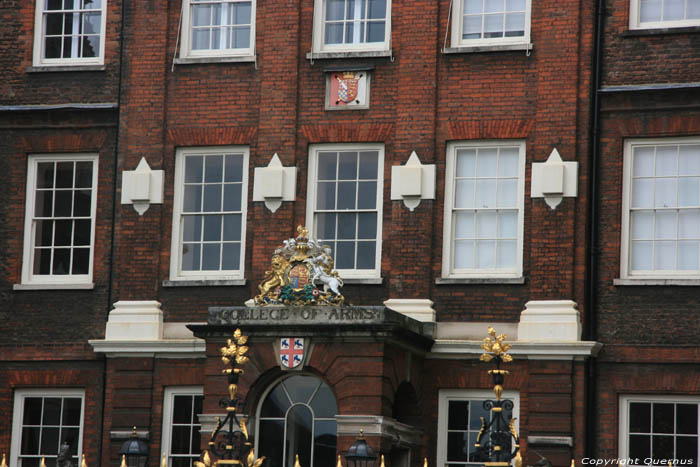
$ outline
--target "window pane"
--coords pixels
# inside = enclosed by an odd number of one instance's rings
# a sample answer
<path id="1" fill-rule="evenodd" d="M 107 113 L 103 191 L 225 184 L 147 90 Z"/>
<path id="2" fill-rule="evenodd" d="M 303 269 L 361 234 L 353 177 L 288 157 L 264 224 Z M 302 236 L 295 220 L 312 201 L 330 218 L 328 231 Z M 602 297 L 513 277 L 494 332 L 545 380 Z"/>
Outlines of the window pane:
<path id="1" fill-rule="evenodd" d="M 44 402 L 42 424 L 45 425 L 59 425 L 60 423 L 61 404 L 62 402 L 60 398 L 48 398 L 44 398 Z"/>
<path id="2" fill-rule="evenodd" d="M 480 240 L 476 242 L 476 253 L 477 267 L 483 269 L 491 269 L 495 267 L 495 241 L 491 240 Z"/>
<path id="3" fill-rule="evenodd" d="M 69 217 L 72 215 L 73 195 L 73 190 L 63 190 L 55 192 L 55 196 L 54 217 Z"/>
<path id="4" fill-rule="evenodd" d="M 698 404 L 677 404 L 676 408 L 677 412 L 676 433 L 683 434 L 698 434 Z"/>
<path id="5" fill-rule="evenodd" d="M 517 238 L 517 211 L 500 211 L 498 215 L 498 226 L 499 238 Z"/>
<path id="6" fill-rule="evenodd" d="M 335 261 L 335 265 L 337 269 L 354 269 L 355 265 L 355 242 L 337 242 L 337 251 Z"/>
<path id="7" fill-rule="evenodd" d="M 357 182 L 338 182 L 338 204 L 337 209 L 341 210 L 344 209 L 356 209 L 356 200 Z"/>
<path id="8" fill-rule="evenodd" d="M 468 436 L 466 432 L 448 432 L 447 447 L 447 461 L 467 461 L 469 448 L 468 443 Z"/>
<path id="9" fill-rule="evenodd" d="M 50 428 L 43 428 L 41 435 L 41 443 L 40 454 L 56 455 L 59 449 L 59 427 L 52 427 Z"/>
<path id="10" fill-rule="evenodd" d="M 653 406 L 653 433 L 674 433 L 674 404 L 654 403 Z M 673 457 L 672 454 L 668 457 Z"/>
<path id="11" fill-rule="evenodd" d="M 498 207 L 515 207 L 517 204 L 517 187 L 518 179 L 507 179 L 505 180 L 498 180 Z"/>
<path id="12" fill-rule="evenodd" d="M 225 175 L 224 182 L 241 182 L 243 174 L 243 155 L 225 155 Z"/>
<path id="13" fill-rule="evenodd" d="M 679 238 L 700 238 L 700 210 L 679 210 Z"/>
<path id="14" fill-rule="evenodd" d="M 210 25 L 211 17 L 211 5 L 195 5 L 192 7 L 193 25 L 196 26 L 205 26 Z"/>
<path id="15" fill-rule="evenodd" d="M 506 10 L 509 11 L 524 11 L 526 7 L 526 0 L 506 0 Z"/>
<path id="16" fill-rule="evenodd" d="M 698 436 L 686 437 L 676 437 L 676 459 L 688 459 L 687 465 L 698 466 Z"/>
<path id="17" fill-rule="evenodd" d="M 476 150 L 470 149 L 468 150 L 458 150 L 456 158 L 456 168 L 457 166 L 456 175 L 458 177 L 475 177 Z"/>
<path id="18" fill-rule="evenodd" d="M 173 423 L 183 424 L 187 424 L 192 422 L 192 396 L 188 395 L 174 395 L 173 398 Z"/>
<path id="19" fill-rule="evenodd" d="M 653 176 L 654 172 L 653 168 L 654 166 L 654 155 L 655 149 L 652 147 L 638 147 L 634 149 L 634 161 L 633 176 L 638 177 L 646 177 Z"/>
<path id="20" fill-rule="evenodd" d="M 303 405 L 298 405 L 291 408 L 287 416 L 286 427 L 286 436 L 285 443 L 287 447 L 287 460 L 286 465 L 293 465 L 295 457 L 298 454 L 301 465 L 311 465 L 311 455 L 313 416 L 309 408 Z"/>
<path id="21" fill-rule="evenodd" d="M 336 187 L 336 183 L 332 182 L 319 182 L 318 185 L 317 204 L 316 208 L 320 210 L 330 210 L 335 209 L 335 199 L 336 195 L 335 191 Z"/>
<path id="22" fill-rule="evenodd" d="M 676 229 L 677 225 L 677 220 L 676 211 L 657 211 L 656 218 L 655 239 L 675 239 L 677 235 Z"/>
<path id="23" fill-rule="evenodd" d="M 336 161 L 337 163 L 336 153 L 332 152 L 328 153 L 324 152 L 320 152 L 318 160 L 318 180 L 336 180 Z"/>
<path id="24" fill-rule="evenodd" d="M 677 206 L 676 198 L 677 188 L 677 178 L 657 178 L 655 182 L 655 193 L 654 207 L 673 207 Z"/>
<path id="25" fill-rule="evenodd" d="M 474 240 L 455 240 L 454 267 L 457 269 L 466 269 L 474 267 Z"/>
<path id="26" fill-rule="evenodd" d="M 369 22 L 367 28 L 367 42 L 383 42 L 385 38 L 385 22 Z"/>
<path id="27" fill-rule="evenodd" d="M 493 208 L 497 207 L 496 201 L 497 189 L 497 181 L 494 179 L 478 179 L 476 187 L 476 201 L 475 206 L 478 208 Z"/>
<path id="28" fill-rule="evenodd" d="M 657 177 L 662 176 L 675 176 L 678 172 L 677 166 L 678 156 L 678 146 L 658 146 L 656 149 L 655 170 L 655 174 Z"/>
<path id="29" fill-rule="evenodd" d="M 200 244 L 189 244 L 185 243 L 182 247 L 182 269 L 186 271 L 196 271 L 200 270 L 200 262 L 201 248 Z"/>
<path id="30" fill-rule="evenodd" d="M 210 48 L 209 45 L 210 29 L 197 29 L 192 31 L 192 50 L 205 50 Z"/>
<path id="31" fill-rule="evenodd" d="M 678 243 L 678 270 L 697 270 L 699 267 L 698 262 L 699 258 L 698 241 L 682 241 Z"/>
<path id="32" fill-rule="evenodd" d="M 223 211 L 242 211 L 241 203 L 242 199 L 241 193 L 242 189 L 242 184 L 237 183 L 235 184 L 228 184 L 224 185 L 224 204 Z"/>
<path id="33" fill-rule="evenodd" d="M 218 184 L 213 185 L 204 185 L 204 195 L 203 212 L 218 212 L 222 210 L 222 185 Z"/>
<path id="34" fill-rule="evenodd" d="M 651 452 L 651 436 L 647 435 L 629 435 L 629 449 L 630 457 L 635 458 L 643 459 L 649 457 Z"/>
<path id="35" fill-rule="evenodd" d="M 659 459 L 669 459 L 673 458 L 673 452 L 674 440 L 673 436 L 663 436 L 653 435 L 652 438 L 652 457 Z"/>
<path id="36" fill-rule="evenodd" d="M 452 400 L 448 402 L 448 430 L 468 430 L 469 410 L 470 401 L 460 401 Z"/>
<path id="37" fill-rule="evenodd" d="M 311 406 L 314 411 L 316 418 L 333 418 L 338 412 L 336 400 L 331 388 L 323 382 L 311 401 Z"/>
<path id="38" fill-rule="evenodd" d="M 516 242 L 513 240 L 508 240 L 504 241 L 497 241 L 497 268 L 511 268 L 515 266 L 516 262 L 517 253 L 516 246 Z"/>
<path id="39" fill-rule="evenodd" d="M 691 206 L 695 207 L 700 205 L 700 178 L 692 177 L 679 178 L 678 206 Z"/>
<path id="40" fill-rule="evenodd" d="M 467 180 L 456 180 L 455 185 L 455 201 L 454 199 L 455 208 L 473 208 L 475 200 L 474 197 L 474 192 L 475 182 L 472 180 L 465 179 Z"/>
<path id="41" fill-rule="evenodd" d="M 661 21 L 661 0 L 640 0 L 640 22 L 646 22 Z"/>
<path id="42" fill-rule="evenodd" d="M 500 152 L 498 163 L 498 177 L 518 177 L 519 148 L 502 148 Z"/>
<path id="43" fill-rule="evenodd" d="M 378 19 L 386 17 L 386 0 L 369 0 L 369 6 L 368 10 L 369 10 L 368 18 L 373 19 Z"/>
<path id="44" fill-rule="evenodd" d="M 81 418 L 81 398 L 64 398 L 63 413 L 62 424 L 65 426 L 79 426 Z"/>
<path id="45" fill-rule="evenodd" d="M 21 454 L 26 455 L 34 455 L 39 454 L 39 450 L 40 428 L 36 427 L 23 427 L 22 430 L 22 439 Z"/>
<path id="46" fill-rule="evenodd" d="M 652 270 L 652 259 L 653 243 L 648 241 L 633 241 L 631 248 L 631 266 L 633 270 Z"/>
<path id="47" fill-rule="evenodd" d="M 285 424 L 284 420 L 261 420 L 259 431 L 260 440 L 259 447 L 260 451 L 259 456 L 264 456 L 270 460 L 265 462 L 274 462 L 275 467 L 284 465 L 282 461 L 284 442 L 284 434 Z"/>
<path id="48" fill-rule="evenodd" d="M 477 212 L 477 238 L 497 238 L 497 219 L 498 217 L 496 211 L 487 211 L 483 212 Z"/>
<path id="49" fill-rule="evenodd" d="M 227 215 L 223 216 L 224 220 L 224 228 L 223 241 L 241 241 L 241 233 L 242 215 L 238 214 L 236 215 Z"/>
<path id="50" fill-rule="evenodd" d="M 358 213 L 358 239 L 375 239 L 377 236 L 377 213 Z"/>
<path id="51" fill-rule="evenodd" d="M 344 14 L 345 0 L 328 0 L 325 2 L 326 6 L 326 20 L 340 20 L 344 19 Z"/>
<path id="52" fill-rule="evenodd" d="M 357 152 L 341 152 L 339 155 L 339 161 L 338 180 L 352 180 L 358 178 L 358 156 Z"/>
<path id="53" fill-rule="evenodd" d="M 201 241 L 202 223 L 202 216 L 197 215 L 193 216 L 189 215 L 187 216 L 183 216 L 183 230 L 182 237 L 183 241 L 187 242 L 196 241 Z"/>
<path id="54" fill-rule="evenodd" d="M 504 19 L 504 15 L 500 14 L 493 15 L 485 15 L 484 20 L 484 38 L 498 38 L 503 37 Z"/>
<path id="55" fill-rule="evenodd" d="M 690 1 L 687 3 L 687 7 L 686 18 L 689 19 L 700 19 L 700 2 L 696 2 Z"/>
<path id="56" fill-rule="evenodd" d="M 214 183 L 221 182 L 223 179 L 223 156 L 219 155 L 214 156 L 207 156 L 205 159 L 205 175 L 204 180 L 205 182 Z"/>
<path id="57" fill-rule="evenodd" d="M 314 466 L 332 466 L 335 460 L 337 437 L 337 423 L 334 421 L 316 421 L 314 425 Z M 318 413 L 314 414 L 318 417 Z"/>
<path id="58" fill-rule="evenodd" d="M 497 154 L 498 150 L 494 148 L 483 148 L 478 150 L 477 163 L 477 177 L 493 177 L 497 176 L 497 161 L 498 163 Z"/>
<path id="59" fill-rule="evenodd" d="M 55 249 L 53 253 L 53 259 L 52 274 L 59 275 L 65 275 L 70 274 L 70 259 L 71 249 Z"/>
<path id="60" fill-rule="evenodd" d="M 336 218 L 336 214 L 326 213 L 319 213 L 315 215 L 316 223 L 314 231 L 316 232 L 316 237 L 322 240 L 331 239 L 335 239 Z"/>
<path id="61" fill-rule="evenodd" d="M 73 235 L 73 245 L 82 246 L 89 246 L 90 244 L 91 227 L 92 221 L 90 220 L 76 220 L 72 221 L 74 230 Z M 62 222 L 61 220 L 56 223 Z"/>
<path id="62" fill-rule="evenodd" d="M 474 224 L 475 220 L 475 216 L 473 212 L 455 212 L 455 239 L 471 238 L 475 238 L 475 229 Z"/>
<path id="63" fill-rule="evenodd" d="M 203 241 L 221 241 L 222 216 L 218 215 L 209 215 L 204 217 L 204 232 Z"/>
<path id="64" fill-rule="evenodd" d="M 483 0 L 464 0 L 464 13 L 468 14 L 483 13 Z"/>
<path id="65" fill-rule="evenodd" d="M 41 419 L 42 407 L 43 401 L 41 397 L 26 397 L 24 400 L 24 407 L 22 425 L 37 425 L 41 424 Z"/>
<path id="66" fill-rule="evenodd" d="M 89 248 L 77 248 L 73 250 L 72 269 L 71 274 L 89 274 L 89 256 L 90 252 Z"/>
<path id="67" fill-rule="evenodd" d="M 378 153 L 375 151 L 370 151 L 366 152 L 360 152 L 359 175 L 359 179 L 377 179 L 378 167 Z"/>
<path id="68" fill-rule="evenodd" d="M 201 183 L 203 175 L 203 156 L 187 156 L 185 159 L 185 183 Z"/>
<path id="69" fill-rule="evenodd" d="M 376 242 L 357 242 L 357 269 L 375 269 L 376 247 Z"/>
<path id="70" fill-rule="evenodd" d="M 655 269 L 662 270 L 671 270 L 675 268 L 675 242 L 670 242 L 666 241 L 662 242 L 655 242 L 654 248 L 655 252 Z"/>
<path id="71" fill-rule="evenodd" d="M 477 39 L 481 38 L 482 34 L 482 16 L 465 16 L 463 22 L 463 39 Z"/>
<path id="72" fill-rule="evenodd" d="M 325 28 L 325 44 L 343 44 L 343 24 L 333 23 L 331 24 L 327 24 Z"/>
<path id="73" fill-rule="evenodd" d="M 511 14 L 507 14 L 505 18 L 505 37 L 517 37 L 524 36 L 525 22 L 525 13 L 513 13 Z"/>
<path id="74" fill-rule="evenodd" d="M 338 214 L 338 239 L 356 239 L 356 214 Z"/>
<path id="75" fill-rule="evenodd" d="M 377 200 L 377 182 L 359 182 L 358 201 L 358 209 L 375 209 Z"/>
<path id="76" fill-rule="evenodd" d="M 187 426 L 172 426 L 171 449 L 171 454 L 190 454 L 190 441 L 191 427 Z"/>
<path id="77" fill-rule="evenodd" d="M 235 243 L 223 243 L 222 270 L 236 270 L 240 269 L 240 249 L 241 244 L 237 242 Z"/>
<path id="78" fill-rule="evenodd" d="M 217 243 L 218 244 L 203 244 L 202 249 L 202 270 L 220 270 L 220 261 L 221 245 Z"/>
<path id="79" fill-rule="evenodd" d="M 33 274 L 37 274 L 42 275 L 50 274 L 51 266 L 51 249 L 34 249 L 34 259 Z"/>
<path id="80" fill-rule="evenodd" d="M 685 0 L 664 0 L 663 15 L 663 20 L 666 21 L 680 20 L 684 19 L 684 14 Z"/>
<path id="81" fill-rule="evenodd" d="M 186 185 L 184 189 L 183 212 L 201 212 L 202 185 Z"/>
<path id="82" fill-rule="evenodd" d="M 287 410 L 291 406 L 289 399 L 281 385 L 279 385 L 269 393 L 264 402 L 261 409 L 261 418 L 270 417 L 284 417 Z"/>
<path id="83" fill-rule="evenodd" d="M 74 174 L 73 170 L 74 164 L 73 162 L 58 162 L 56 165 L 56 188 L 73 188 L 73 178 Z"/>

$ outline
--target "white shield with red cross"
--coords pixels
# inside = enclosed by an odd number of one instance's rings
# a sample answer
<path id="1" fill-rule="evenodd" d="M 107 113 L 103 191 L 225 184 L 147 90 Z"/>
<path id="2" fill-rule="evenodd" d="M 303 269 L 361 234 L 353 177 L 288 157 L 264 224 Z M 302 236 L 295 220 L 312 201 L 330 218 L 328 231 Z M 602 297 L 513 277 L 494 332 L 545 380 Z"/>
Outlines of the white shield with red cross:
<path id="1" fill-rule="evenodd" d="M 283 366 L 291 369 L 297 367 L 303 362 L 304 354 L 304 338 L 297 338 L 289 337 L 287 338 L 281 338 L 280 343 L 280 359 Z"/>

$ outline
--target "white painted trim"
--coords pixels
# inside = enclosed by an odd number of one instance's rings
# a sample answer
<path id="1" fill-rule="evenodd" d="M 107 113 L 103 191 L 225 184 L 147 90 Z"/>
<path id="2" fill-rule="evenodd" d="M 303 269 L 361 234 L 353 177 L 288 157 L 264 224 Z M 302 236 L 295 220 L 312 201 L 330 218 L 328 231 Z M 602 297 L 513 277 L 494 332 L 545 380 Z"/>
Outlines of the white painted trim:
<path id="1" fill-rule="evenodd" d="M 314 9 L 312 43 L 312 54 L 328 52 L 348 52 L 389 51 L 391 47 L 391 0 L 386 0 L 387 6 L 385 28 L 385 42 L 379 43 L 349 44 L 349 45 L 342 44 L 328 45 L 324 45 L 325 29 L 325 10 L 326 0 L 314 0 Z"/>
<path id="2" fill-rule="evenodd" d="M 675 28 L 700 26 L 700 19 L 692 19 L 668 21 L 660 21 L 640 23 L 640 0 L 630 0 L 629 21 L 629 28 L 632 30 L 639 30 L 665 28 Z"/>
<path id="3" fill-rule="evenodd" d="M 466 40 L 462 39 L 463 17 L 463 12 L 464 0 L 454 0 L 454 4 L 452 13 L 451 36 L 451 48 L 467 49 L 472 47 L 479 48 L 486 46 L 509 45 L 530 45 L 531 19 L 532 0 L 526 0 L 526 8 L 524 26 L 524 35 L 517 37 L 509 37 Z"/>
<path id="4" fill-rule="evenodd" d="M 368 436 L 385 436 L 391 439 L 393 444 L 397 444 L 413 446 L 418 446 L 422 444 L 421 436 L 423 432 L 415 427 L 399 422 L 392 418 L 383 416 L 371 415 L 336 415 L 337 429 L 338 436 L 351 436 L 356 437 L 361 430 Z"/>
<path id="5" fill-rule="evenodd" d="M 358 270 L 354 269 L 337 269 L 342 279 L 361 279 L 380 278 L 381 268 L 382 227 L 383 207 L 384 172 L 384 163 L 385 151 L 384 144 L 369 143 L 334 143 L 332 144 L 315 144 L 309 146 L 309 152 L 308 187 L 306 209 L 306 224 L 311 238 L 316 238 L 314 232 L 314 217 L 316 196 L 317 165 L 318 153 L 324 151 L 361 151 L 374 150 L 378 151 L 377 194 L 377 227 L 375 269 Z"/>
<path id="6" fill-rule="evenodd" d="M 88 340 L 88 343 L 92 346 L 95 353 L 104 353 L 108 358 L 127 357 L 131 356 L 144 357 L 167 358 L 204 358 L 206 355 L 206 344 L 204 340 L 196 338 L 191 339 L 166 339 L 154 341 L 126 341 L 104 340 Z"/>
<path id="7" fill-rule="evenodd" d="M 442 274 L 442 278 L 504 278 L 517 279 L 522 277 L 524 222 L 524 192 L 525 178 L 526 144 L 524 140 L 472 140 L 447 143 L 446 155 L 445 196 L 444 208 Z M 518 220 L 516 248 L 517 255 L 514 269 L 506 270 L 492 269 L 488 270 L 476 269 L 454 271 L 452 266 L 453 262 L 453 246 L 454 228 L 452 224 L 454 189 L 454 182 L 456 170 L 456 154 L 459 149 L 490 147 L 498 148 L 504 146 L 519 146 L 518 188 L 517 199 Z M 475 207 L 475 212 L 479 210 Z"/>
<path id="8" fill-rule="evenodd" d="M 468 400 L 472 401 L 495 400 L 495 396 L 493 391 L 480 389 L 439 389 L 438 417 L 437 436 L 438 434 L 437 447 L 437 467 L 448 467 L 446 456 L 447 451 L 449 402 L 453 400 L 461 401 Z M 503 390 L 503 399 L 509 399 L 513 401 L 513 417 L 515 420 L 515 431 L 519 433 L 520 401 L 519 393 L 514 390 Z"/>
<path id="9" fill-rule="evenodd" d="M 9 467 L 17 467 L 19 457 L 21 442 L 21 428 L 24 416 L 24 399 L 27 397 L 81 397 L 81 419 L 78 439 L 77 456 L 79 460 L 82 455 L 83 437 L 85 421 L 85 393 L 84 389 L 71 389 L 37 388 L 32 389 L 15 389 L 14 394 L 14 404 L 10 453 L 9 458 Z"/>
<path id="10" fill-rule="evenodd" d="M 633 402 L 642 402 L 655 403 L 664 402 L 687 403 L 694 403 L 698 404 L 698 409 L 700 412 L 700 396 L 674 395 L 619 395 L 619 402 L 618 450 L 620 459 L 628 459 L 629 455 L 628 436 L 628 424 L 629 404 Z M 628 466 L 641 465 L 651 465 L 643 461 L 645 460 L 640 458 L 638 463 L 629 462 Z M 695 433 L 700 433 L 700 417 L 698 417 L 698 431 Z M 700 455 L 700 443 L 695 458 Z M 674 436 L 673 433 L 668 435 Z"/>
<path id="11" fill-rule="evenodd" d="M 689 144 L 693 145 L 700 144 L 700 137 L 676 137 L 678 138 L 628 139 L 624 142 L 622 199 L 620 258 L 620 279 L 625 281 L 615 285 L 630 285 L 630 282 L 638 280 L 643 281 L 652 280 L 656 282 L 668 280 L 700 280 L 700 269 L 696 271 L 652 271 L 635 273 L 631 271 L 630 242 L 630 211 L 632 191 L 632 183 L 631 183 L 633 164 L 632 156 L 635 148 L 645 146 L 676 145 Z M 652 212 L 657 208 L 651 207 Z"/>
<path id="12" fill-rule="evenodd" d="M 237 3 L 240 1 L 251 1 L 251 16 L 250 47 L 238 49 L 226 49 L 220 50 L 216 49 L 200 50 L 194 51 L 190 49 L 191 27 L 191 5 L 190 0 L 182 0 L 182 20 L 179 57 L 180 60 L 187 59 L 192 59 L 208 57 L 217 58 L 234 57 L 254 57 L 255 53 L 256 23 L 256 6 L 257 0 L 228 0 L 228 2 Z M 251 58 L 251 61 L 255 60 Z"/>
<path id="13" fill-rule="evenodd" d="M 433 301 L 428 299 L 389 299 L 383 302 L 386 307 L 392 310 L 419 321 L 424 322 L 435 322 L 436 316 L 436 312 L 433 306 Z"/>
<path id="14" fill-rule="evenodd" d="M 73 285 L 80 284 L 85 285 L 92 284 L 95 243 L 96 212 L 98 189 L 99 154 L 79 154 L 71 153 L 69 154 L 39 154 L 29 155 L 27 161 L 27 173 L 25 215 L 22 270 L 21 286 L 36 285 Z M 36 189 L 37 163 L 42 162 L 74 162 L 76 161 L 88 161 L 93 162 L 93 172 L 91 202 L 91 224 L 89 266 L 88 274 L 78 275 L 33 275 L 34 251 L 34 241 L 35 235 L 33 218 L 35 201 Z"/>
<path id="15" fill-rule="evenodd" d="M 101 15 L 100 49 L 97 57 L 79 58 L 43 59 L 45 43 L 44 39 L 45 33 L 45 26 L 43 22 L 43 17 L 45 0 L 36 0 L 35 7 L 34 41 L 33 48 L 33 67 L 72 66 L 80 67 L 82 65 L 104 65 L 104 53 L 106 38 L 106 26 L 107 4 L 108 0 L 102 0 Z"/>
<path id="16" fill-rule="evenodd" d="M 543 342 L 521 341 L 513 341 L 513 348 L 508 352 L 515 357 L 524 357 L 531 360 L 577 360 L 597 355 L 603 344 L 591 341 L 565 342 Z M 476 358 L 483 353 L 482 345 L 484 341 L 478 340 L 444 339 L 436 339 L 427 358 L 452 359 Z"/>
<path id="17" fill-rule="evenodd" d="M 167 466 L 171 465 L 170 449 L 171 441 L 172 421 L 173 399 L 175 395 L 203 395 L 203 386 L 173 386 L 164 388 L 164 396 L 162 422 L 161 445 L 161 449 L 160 460 L 165 455 L 167 458 Z M 198 416 L 195 421 L 199 422 Z"/>
<path id="18" fill-rule="evenodd" d="M 213 146 L 208 147 L 199 147 L 177 148 L 175 162 L 172 232 L 171 237 L 170 281 L 187 280 L 199 280 L 244 279 L 246 235 L 247 225 L 249 155 L 249 146 Z M 180 242 L 181 220 L 184 187 L 184 160 L 187 155 L 224 155 L 227 154 L 243 154 L 241 200 L 241 248 L 239 269 L 230 271 L 196 271 L 182 272 L 181 267 Z"/>

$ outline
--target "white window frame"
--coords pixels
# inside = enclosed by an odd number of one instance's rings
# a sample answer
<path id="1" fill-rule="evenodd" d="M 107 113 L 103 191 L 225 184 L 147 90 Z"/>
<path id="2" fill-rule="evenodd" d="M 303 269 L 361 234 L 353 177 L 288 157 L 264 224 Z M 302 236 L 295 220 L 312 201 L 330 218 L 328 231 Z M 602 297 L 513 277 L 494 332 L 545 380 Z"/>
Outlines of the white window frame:
<path id="1" fill-rule="evenodd" d="M 630 0 L 630 5 L 629 28 L 633 30 L 639 30 L 663 28 L 676 28 L 700 26 L 700 19 L 686 19 L 682 20 L 660 21 L 641 23 L 640 18 L 641 11 L 640 4 L 640 0 Z"/>
<path id="2" fill-rule="evenodd" d="M 185 147 L 176 149 L 176 158 L 174 184 L 173 221 L 172 225 L 171 246 L 170 281 L 207 280 L 232 280 L 244 278 L 247 209 L 248 192 L 249 146 L 214 146 L 212 147 Z M 186 155 L 223 155 L 232 153 L 243 154 L 241 206 L 241 241 L 240 264 L 238 270 L 226 271 L 181 271 L 181 229 L 182 207 L 184 191 L 184 161 Z"/>
<path id="3" fill-rule="evenodd" d="M 191 0 L 182 0 L 182 21 L 179 58 L 184 58 L 221 57 L 219 58 L 232 57 L 250 57 L 255 55 L 256 19 L 256 6 L 257 0 L 246 0 L 251 2 L 251 18 L 250 45 L 248 48 L 232 49 L 223 49 L 191 50 L 192 25 L 191 12 Z"/>
<path id="4" fill-rule="evenodd" d="M 161 443 L 161 457 L 166 456 L 168 466 L 172 465 L 171 452 L 172 416 L 174 396 L 179 395 L 195 396 L 199 395 L 203 395 L 203 386 L 173 386 L 164 388 L 163 418 L 162 422 Z"/>
<path id="5" fill-rule="evenodd" d="M 621 278 L 626 279 L 700 279 L 700 272 L 675 270 L 633 273 L 631 268 L 630 243 L 630 215 L 632 182 L 631 181 L 633 168 L 632 159 L 634 147 L 685 144 L 700 144 L 700 137 L 684 137 L 680 138 L 634 139 L 624 140 L 622 208 L 620 270 Z"/>
<path id="6" fill-rule="evenodd" d="M 451 46 L 464 48 L 488 46 L 493 45 L 505 45 L 530 44 L 531 20 L 531 12 L 532 0 L 525 0 L 526 4 L 524 31 L 524 35 L 517 37 L 488 38 L 484 39 L 462 39 L 463 31 L 463 16 L 464 0 L 454 0 L 452 13 L 451 36 Z"/>
<path id="7" fill-rule="evenodd" d="M 46 0 L 36 0 L 35 5 L 34 44 L 33 49 L 33 66 L 69 66 L 92 65 L 104 65 L 104 53 L 106 38 L 106 24 L 107 2 L 110 0 L 102 0 L 101 13 L 101 18 L 100 49 L 97 57 L 69 58 L 57 58 L 49 59 L 43 58 L 45 46 L 45 24 L 43 20 L 45 11 L 44 6 Z"/>
<path id="8" fill-rule="evenodd" d="M 92 284 L 95 243 L 96 211 L 97 206 L 99 159 L 98 154 L 81 154 L 36 154 L 28 156 L 28 166 L 26 192 L 23 258 L 21 284 L 34 285 L 43 285 L 52 284 L 56 285 L 67 284 Z M 89 274 L 61 275 L 37 275 L 33 274 L 35 229 L 33 220 L 36 195 L 37 165 L 41 162 L 67 162 L 70 161 L 93 161 L 93 177 L 92 181 L 90 251 L 89 260 Z"/>
<path id="9" fill-rule="evenodd" d="M 437 467 L 445 467 L 447 462 L 446 455 L 447 453 L 449 402 L 453 400 L 460 401 L 471 401 L 496 400 L 495 395 L 492 390 L 474 389 L 439 389 L 438 414 Z M 510 399 L 513 403 L 513 408 L 512 415 L 515 420 L 515 431 L 519 433 L 520 405 L 520 399 L 519 392 L 515 390 L 503 390 L 502 399 Z"/>
<path id="10" fill-rule="evenodd" d="M 314 53 L 353 52 L 388 52 L 391 47 L 391 11 L 392 9 L 391 0 L 386 0 L 387 6 L 385 28 L 385 38 L 383 42 L 354 44 L 335 44 L 327 45 L 324 43 L 325 33 L 325 12 L 326 0 L 314 0 L 314 17 L 312 45 Z"/>
<path id="11" fill-rule="evenodd" d="M 381 273 L 382 222 L 383 210 L 384 164 L 385 151 L 384 144 L 366 143 L 334 143 L 332 144 L 315 144 L 309 146 L 309 157 L 308 190 L 306 210 L 306 225 L 309 230 L 311 238 L 316 238 L 314 227 L 314 216 L 316 201 L 318 153 L 325 151 L 363 151 L 374 150 L 378 151 L 377 184 L 377 227 L 375 269 L 337 269 L 341 277 L 347 279 L 366 279 L 379 278 Z"/>
<path id="12" fill-rule="evenodd" d="M 20 453 L 22 430 L 24 415 L 23 411 L 25 398 L 30 397 L 79 397 L 81 400 L 81 417 L 77 453 L 73 453 L 80 459 L 82 455 L 83 440 L 85 421 L 85 391 L 82 389 L 64 389 L 43 388 L 39 389 L 15 389 L 14 394 L 14 404 L 10 453 L 9 459 L 10 463 L 10 467 L 17 467 L 19 459 Z"/>
<path id="13" fill-rule="evenodd" d="M 526 152 L 526 143 L 522 140 L 487 140 L 483 141 L 472 140 L 470 141 L 448 142 L 447 149 L 443 237 L 442 278 L 518 278 L 522 277 L 524 223 L 524 195 Z M 498 148 L 504 146 L 519 146 L 517 202 L 518 219 L 515 268 L 506 270 L 492 269 L 475 269 L 454 270 L 453 265 L 453 249 L 454 227 L 452 222 L 454 198 L 454 182 L 456 171 L 456 155 L 458 150 L 463 149 L 490 147 Z"/>
<path id="14" fill-rule="evenodd" d="M 621 395 L 619 398 L 619 425 L 618 434 L 619 434 L 618 445 L 619 459 L 629 459 L 628 430 L 629 405 L 636 402 L 647 403 L 680 403 L 687 404 L 698 403 L 698 421 L 699 427 L 698 436 L 700 436 L 700 396 L 668 395 Z M 629 466 L 640 465 L 649 465 L 643 463 L 645 459 L 639 459 L 641 464 L 636 464 L 630 463 Z M 698 447 L 700 452 L 700 441 Z M 673 436 L 676 436 L 674 432 Z"/>

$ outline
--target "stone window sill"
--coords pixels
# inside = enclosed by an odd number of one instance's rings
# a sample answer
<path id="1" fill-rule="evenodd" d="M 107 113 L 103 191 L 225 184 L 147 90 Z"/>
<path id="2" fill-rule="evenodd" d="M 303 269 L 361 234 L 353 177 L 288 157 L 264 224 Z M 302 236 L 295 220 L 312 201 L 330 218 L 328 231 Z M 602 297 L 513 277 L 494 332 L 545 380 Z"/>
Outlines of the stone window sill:
<path id="1" fill-rule="evenodd" d="M 218 57 L 194 57 L 174 58 L 174 65 L 192 65 L 201 64 L 224 63 L 252 63 L 256 61 L 256 56 L 251 55 L 249 56 L 234 56 L 228 57 L 224 56 Z"/>
<path id="2" fill-rule="evenodd" d="M 13 290 L 17 291 L 38 290 L 90 290 L 94 289 L 94 283 L 49 283 L 45 284 L 13 284 Z"/>
<path id="3" fill-rule="evenodd" d="M 344 284 L 355 285 L 381 285 L 383 282 L 383 278 L 379 277 L 377 278 L 342 278 Z"/>
<path id="4" fill-rule="evenodd" d="M 221 280 L 165 280 L 161 283 L 163 287 L 199 287 L 222 286 L 242 286 L 246 285 L 246 279 L 223 279 Z"/>
<path id="5" fill-rule="evenodd" d="M 60 72 L 75 72 L 98 71 L 105 71 L 105 65 L 61 65 L 59 66 L 30 66 L 26 68 L 26 73 Z"/>
<path id="6" fill-rule="evenodd" d="M 618 286 L 700 286 L 700 279 L 689 279 L 671 278 L 667 279 L 631 278 L 621 279 L 623 278 L 617 278 L 613 280 L 613 285 Z"/>
<path id="7" fill-rule="evenodd" d="M 392 50 L 379 50 L 377 51 L 345 51 L 323 52 L 310 52 L 305 55 L 308 60 L 324 59 L 353 58 L 362 58 L 385 57 L 393 57 Z"/>
<path id="8" fill-rule="evenodd" d="M 479 277 L 451 278 L 446 278 L 442 277 L 435 280 L 435 285 L 455 285 L 459 284 L 474 285 L 507 284 L 519 285 L 525 283 L 525 277 L 507 278 L 489 277 L 477 278 Z"/>
<path id="9" fill-rule="evenodd" d="M 623 37 L 632 37 L 647 36 L 673 34 L 700 33 L 700 26 L 687 26 L 685 27 L 672 27 L 664 28 L 642 29 L 632 29 L 625 31 L 620 35 Z"/>
<path id="10" fill-rule="evenodd" d="M 453 54 L 476 53 L 492 52 L 511 51 L 531 51 L 533 47 L 533 43 L 526 43 L 522 44 L 500 44 L 476 46 L 468 46 L 450 47 L 443 49 L 443 54 Z"/>

